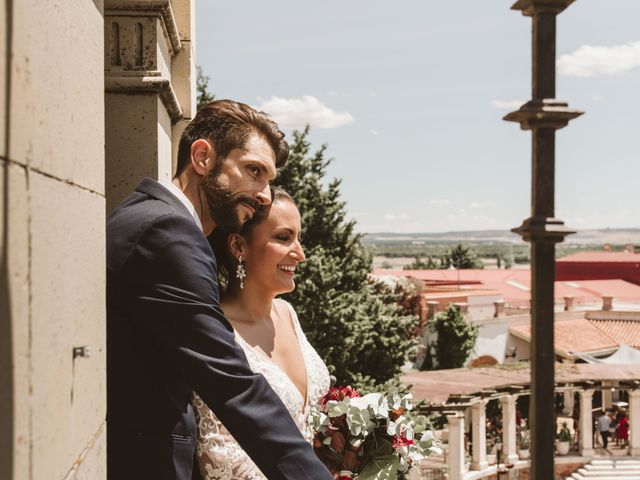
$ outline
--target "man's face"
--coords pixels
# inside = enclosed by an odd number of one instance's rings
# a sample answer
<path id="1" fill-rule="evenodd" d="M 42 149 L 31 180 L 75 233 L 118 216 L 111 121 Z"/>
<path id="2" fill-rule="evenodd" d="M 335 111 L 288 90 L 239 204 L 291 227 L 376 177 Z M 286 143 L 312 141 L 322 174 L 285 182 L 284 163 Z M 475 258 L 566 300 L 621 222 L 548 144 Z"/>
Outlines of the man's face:
<path id="1" fill-rule="evenodd" d="M 202 185 L 208 205 L 210 214 L 217 227 L 221 228 L 230 233 L 238 233 L 245 222 L 252 218 L 258 209 L 268 206 L 271 202 L 270 184 L 276 177 L 275 158 L 275 153 L 267 141 L 261 136 L 253 133 L 248 139 L 243 149 L 234 149 L 223 159 L 218 161 L 202 180 Z"/>

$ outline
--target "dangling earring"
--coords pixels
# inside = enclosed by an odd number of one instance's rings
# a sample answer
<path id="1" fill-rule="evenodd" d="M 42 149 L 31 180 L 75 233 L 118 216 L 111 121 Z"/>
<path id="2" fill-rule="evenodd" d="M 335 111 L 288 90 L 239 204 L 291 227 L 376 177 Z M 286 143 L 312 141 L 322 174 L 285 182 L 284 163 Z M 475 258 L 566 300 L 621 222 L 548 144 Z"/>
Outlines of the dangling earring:
<path id="1" fill-rule="evenodd" d="M 240 288 L 244 290 L 244 279 L 247 276 L 245 266 L 243 262 L 242 255 L 240 255 L 238 259 L 238 264 L 236 270 L 236 278 L 240 280 Z"/>

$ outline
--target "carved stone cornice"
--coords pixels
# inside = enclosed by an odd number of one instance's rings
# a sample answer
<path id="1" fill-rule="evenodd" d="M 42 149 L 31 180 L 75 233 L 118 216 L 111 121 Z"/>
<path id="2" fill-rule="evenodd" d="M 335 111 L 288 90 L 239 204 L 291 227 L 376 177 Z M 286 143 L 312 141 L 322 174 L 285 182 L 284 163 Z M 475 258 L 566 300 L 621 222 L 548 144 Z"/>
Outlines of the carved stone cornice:
<path id="1" fill-rule="evenodd" d="M 130 76 L 126 77 L 118 76 L 107 76 L 105 79 L 105 91 L 111 93 L 126 93 L 133 94 L 158 93 L 171 119 L 174 123 L 182 119 L 183 115 L 182 109 L 169 79 L 158 76 L 152 76 L 148 77 L 140 76 Z"/>
<path id="2" fill-rule="evenodd" d="M 180 39 L 178 26 L 172 9 L 170 0 L 104 0 L 104 16 L 156 16 L 162 19 L 162 24 L 171 45 L 173 56 L 182 49 L 182 43 Z"/>

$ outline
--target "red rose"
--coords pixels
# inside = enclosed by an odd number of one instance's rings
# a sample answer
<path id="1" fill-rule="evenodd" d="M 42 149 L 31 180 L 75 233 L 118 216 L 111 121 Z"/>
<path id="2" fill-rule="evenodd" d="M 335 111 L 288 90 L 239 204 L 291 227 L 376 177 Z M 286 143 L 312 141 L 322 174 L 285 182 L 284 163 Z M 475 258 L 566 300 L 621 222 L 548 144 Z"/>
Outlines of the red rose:
<path id="1" fill-rule="evenodd" d="M 360 397 L 360 394 L 354 389 L 350 386 L 345 387 L 331 387 L 329 391 L 321 400 L 320 403 L 321 406 L 325 406 L 329 401 L 340 401 L 347 397 L 352 398 L 356 397 Z"/>
<path id="2" fill-rule="evenodd" d="M 414 441 L 412 440 L 407 439 L 404 435 L 398 436 L 399 435 L 394 435 L 393 442 L 393 446 L 396 450 L 397 449 L 402 446 L 406 446 L 414 444 Z"/>

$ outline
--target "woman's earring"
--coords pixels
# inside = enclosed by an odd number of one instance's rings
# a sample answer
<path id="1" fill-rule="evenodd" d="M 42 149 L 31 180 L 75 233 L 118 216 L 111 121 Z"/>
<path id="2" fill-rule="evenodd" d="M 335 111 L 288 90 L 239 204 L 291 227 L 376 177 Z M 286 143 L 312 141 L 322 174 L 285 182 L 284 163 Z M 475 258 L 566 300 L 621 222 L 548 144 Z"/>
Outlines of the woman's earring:
<path id="1" fill-rule="evenodd" d="M 244 279 L 247 276 L 245 266 L 241 254 L 238 259 L 238 264 L 236 270 L 236 278 L 240 280 L 240 288 L 244 290 Z"/>

